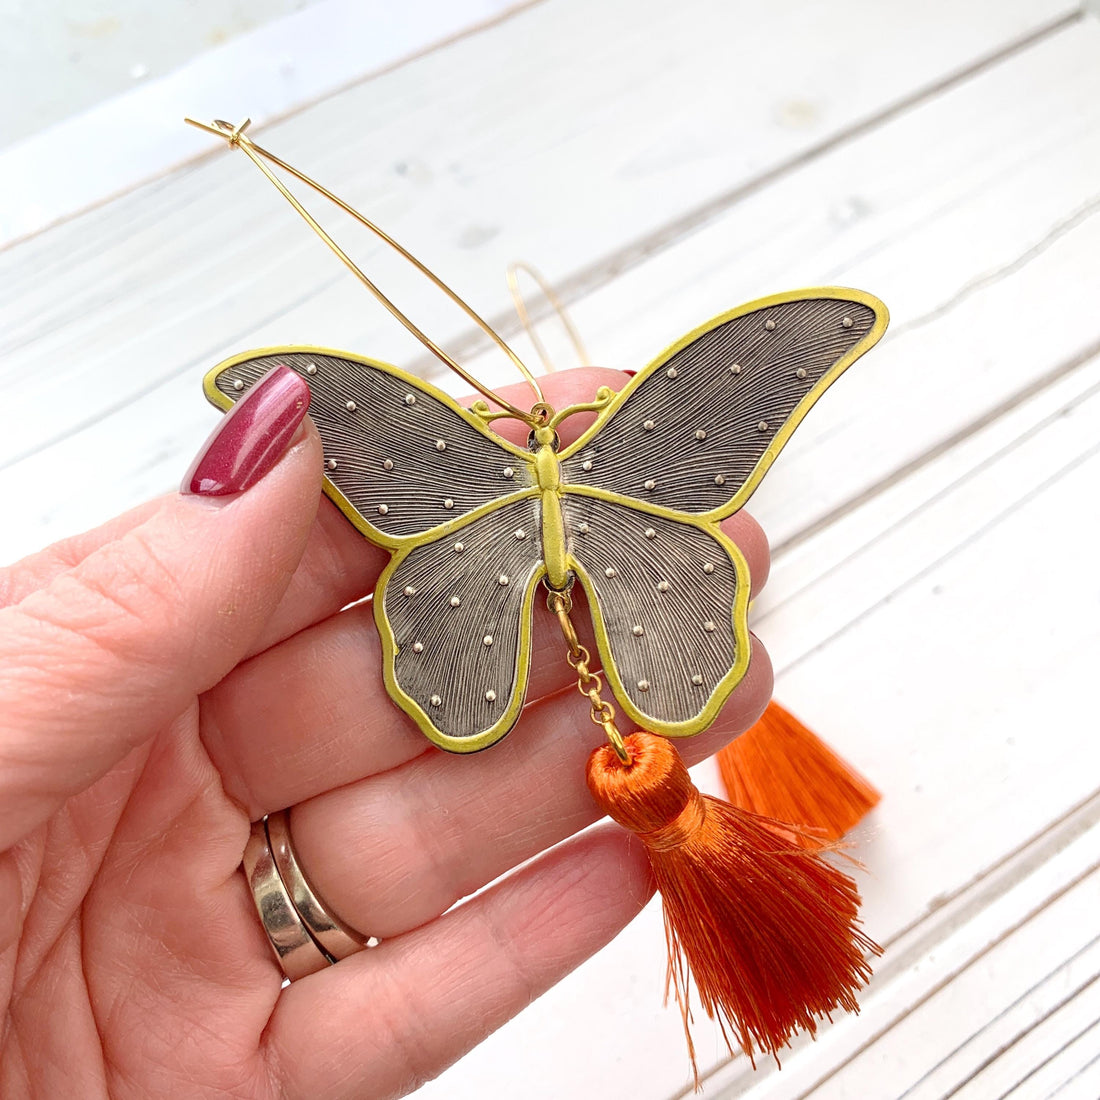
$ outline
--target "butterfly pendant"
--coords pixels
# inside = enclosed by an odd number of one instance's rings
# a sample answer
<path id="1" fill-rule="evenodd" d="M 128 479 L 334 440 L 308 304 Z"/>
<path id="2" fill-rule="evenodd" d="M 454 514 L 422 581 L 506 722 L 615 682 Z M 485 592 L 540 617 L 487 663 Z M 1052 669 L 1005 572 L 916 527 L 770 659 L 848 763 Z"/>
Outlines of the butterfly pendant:
<path id="1" fill-rule="evenodd" d="M 207 373 L 204 392 L 224 410 L 269 370 L 281 364 L 304 376 L 311 390 L 310 413 L 325 447 L 325 491 L 361 533 L 393 554 L 374 592 L 374 612 L 383 647 L 384 679 L 389 694 L 435 744 L 452 752 L 473 752 L 494 744 L 516 724 L 526 696 L 532 643 L 532 609 L 539 582 L 560 592 L 578 581 L 586 593 L 603 668 L 619 704 L 637 725 L 668 736 L 690 736 L 708 727 L 744 674 L 749 660 L 747 565 L 718 524 L 743 506 L 809 408 L 845 369 L 879 340 L 889 320 L 885 305 L 864 291 L 818 287 L 760 299 L 714 318 L 673 344 L 616 393 L 607 390 L 532 431 L 528 450 L 515 446 L 489 429 L 484 402 L 468 410 L 435 387 L 395 367 L 356 355 L 309 347 L 273 347 L 233 356 Z M 567 414 L 597 409 L 595 424 L 561 450 L 555 428 Z"/>

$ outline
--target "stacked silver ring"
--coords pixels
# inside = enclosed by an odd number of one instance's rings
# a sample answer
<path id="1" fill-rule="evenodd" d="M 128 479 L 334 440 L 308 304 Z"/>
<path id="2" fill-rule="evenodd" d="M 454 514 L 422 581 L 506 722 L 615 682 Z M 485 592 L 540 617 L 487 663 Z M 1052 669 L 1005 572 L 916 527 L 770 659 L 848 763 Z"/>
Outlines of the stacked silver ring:
<path id="1" fill-rule="evenodd" d="M 328 909 L 304 874 L 292 845 L 287 810 L 279 810 L 254 824 L 241 862 L 262 924 L 284 974 L 293 982 L 368 947 L 368 939 L 345 924 Z"/>

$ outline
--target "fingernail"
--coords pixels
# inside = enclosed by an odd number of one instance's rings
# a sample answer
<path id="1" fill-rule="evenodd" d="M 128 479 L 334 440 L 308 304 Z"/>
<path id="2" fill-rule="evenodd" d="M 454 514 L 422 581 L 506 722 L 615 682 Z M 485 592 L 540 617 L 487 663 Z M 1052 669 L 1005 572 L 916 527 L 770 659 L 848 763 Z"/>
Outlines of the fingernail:
<path id="1" fill-rule="evenodd" d="M 295 372 L 284 366 L 277 366 L 262 377 L 226 415 L 203 445 L 181 483 L 180 493 L 214 496 L 238 493 L 251 487 L 273 468 L 285 452 L 306 414 L 309 403 L 309 387 Z"/>

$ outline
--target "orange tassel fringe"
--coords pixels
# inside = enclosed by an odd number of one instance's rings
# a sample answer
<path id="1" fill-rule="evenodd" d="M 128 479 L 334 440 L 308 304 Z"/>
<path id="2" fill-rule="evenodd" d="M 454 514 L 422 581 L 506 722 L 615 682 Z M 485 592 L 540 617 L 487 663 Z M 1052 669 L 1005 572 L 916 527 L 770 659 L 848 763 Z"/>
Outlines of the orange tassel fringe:
<path id="1" fill-rule="evenodd" d="M 790 834 L 804 845 L 819 844 L 822 838 L 836 841 L 851 829 L 882 799 L 880 793 L 795 717 L 773 700 L 755 726 L 717 753 L 718 765 L 730 802 L 750 811 L 803 827 L 810 831 Z"/>
<path id="2" fill-rule="evenodd" d="M 795 846 L 782 825 L 698 792 L 675 748 L 663 737 L 641 731 L 624 738 L 630 762 L 624 765 L 609 745 L 596 750 L 588 760 L 588 786 L 601 809 L 645 842 L 663 905 L 669 957 L 668 979 L 689 1032 L 689 981 L 693 978 L 706 1014 L 717 1020 L 732 1051 L 732 1038 L 751 1060 L 757 1050 L 775 1057 L 797 1029 L 815 1033 L 818 1020 L 838 1008 L 857 1011 L 855 993 L 871 976 L 865 954 L 881 951 L 858 927 L 859 894 L 855 882 L 824 859 L 821 850 Z M 688 1032 L 689 1052 L 695 1069 L 694 1049 Z"/>

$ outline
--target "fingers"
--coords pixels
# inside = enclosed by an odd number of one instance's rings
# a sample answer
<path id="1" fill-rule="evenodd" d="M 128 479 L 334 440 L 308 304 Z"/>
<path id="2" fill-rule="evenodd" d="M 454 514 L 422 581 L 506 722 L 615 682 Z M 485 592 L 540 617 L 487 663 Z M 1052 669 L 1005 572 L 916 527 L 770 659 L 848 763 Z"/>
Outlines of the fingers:
<path id="1" fill-rule="evenodd" d="M 44 587 L 60 574 L 73 567 L 101 546 L 116 540 L 151 516 L 160 506 L 160 500 L 146 502 L 94 529 L 63 540 L 0 570 L 0 609 L 16 603 L 32 592 Z"/>
<path id="2" fill-rule="evenodd" d="M 239 661 L 276 605 L 297 565 L 313 524 L 319 490 L 322 449 L 311 427 L 271 471 L 247 491 L 217 499 L 182 494 L 165 499 L 142 521 L 0 614 L 0 850 L 53 812 L 65 798 L 89 785 L 133 748 L 162 728 Z"/>
<path id="3" fill-rule="evenodd" d="M 317 891 L 346 922 L 366 933 L 384 939 L 425 923 L 508 870 L 599 819 L 584 779 L 586 759 L 603 737 L 590 721 L 582 699 L 570 690 L 527 711 L 519 729 L 492 750 L 469 758 L 434 752 L 421 754 L 404 766 L 337 789 L 292 807 L 291 828 L 299 858 Z M 771 666 L 764 648 L 756 641 L 749 673 L 729 699 L 716 723 L 702 735 L 676 742 L 688 764 L 700 761 L 749 727 L 763 711 L 771 694 Z"/>
<path id="4" fill-rule="evenodd" d="M 386 698 L 381 682 L 381 650 L 370 605 L 360 605 L 302 632 L 241 666 L 202 700 L 204 741 L 232 796 L 245 805 L 252 818 L 404 763 L 426 750 L 427 742 L 411 721 Z M 559 626 L 536 600 L 529 702 L 567 688 L 576 678 L 566 664 Z M 743 548 L 753 578 L 767 576 L 768 544 L 759 526 L 746 514 L 738 513 L 723 524 L 723 529 Z M 587 611 L 579 601 L 575 621 L 590 652 L 595 653 Z M 563 711 L 576 710 L 577 700 L 571 696 Z M 522 736 L 524 718 L 512 738 Z"/>
<path id="5" fill-rule="evenodd" d="M 573 841 L 428 926 L 351 957 L 286 988 L 267 1028 L 265 1051 L 280 1092 L 288 1097 L 325 1096 L 330 1098 L 404 1095 L 439 1073 L 612 939 L 641 909 L 652 893 L 647 863 L 639 844 L 616 828 L 597 830 Z"/>

